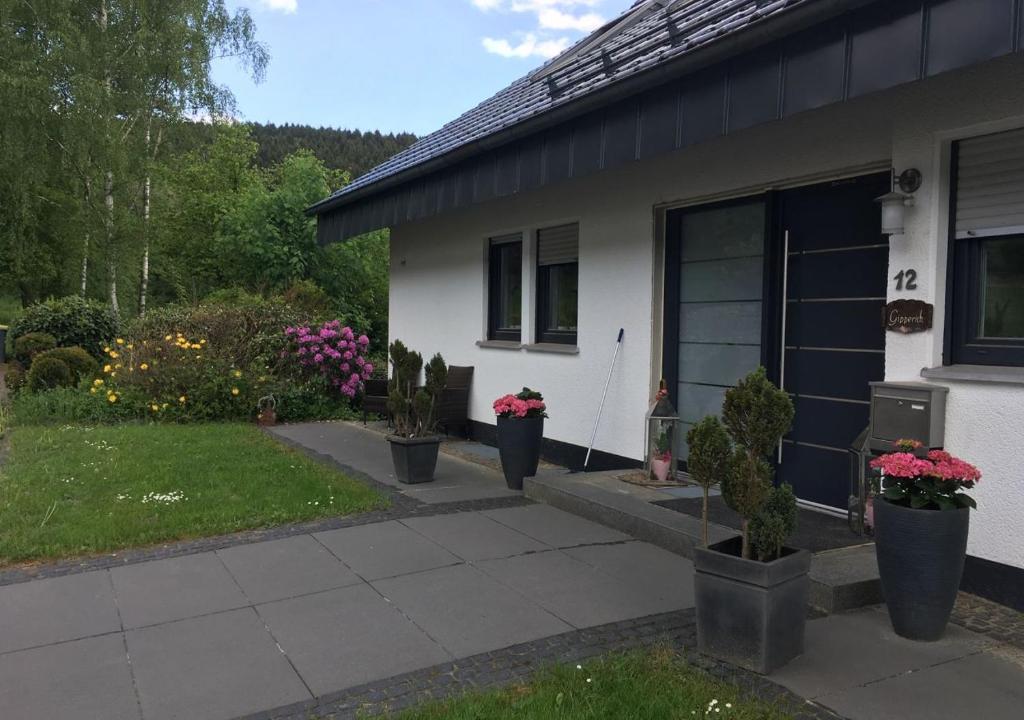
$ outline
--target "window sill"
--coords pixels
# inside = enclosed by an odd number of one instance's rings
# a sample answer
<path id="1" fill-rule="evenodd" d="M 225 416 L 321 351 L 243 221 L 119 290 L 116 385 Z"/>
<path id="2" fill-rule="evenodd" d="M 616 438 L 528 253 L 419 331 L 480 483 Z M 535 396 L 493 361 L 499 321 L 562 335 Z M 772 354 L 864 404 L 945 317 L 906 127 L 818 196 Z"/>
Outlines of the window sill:
<path id="1" fill-rule="evenodd" d="M 482 348 L 512 350 L 518 351 L 523 347 L 521 342 L 500 340 L 478 340 L 476 343 L 477 346 Z"/>
<path id="2" fill-rule="evenodd" d="M 575 355 L 579 354 L 579 348 L 575 345 L 556 343 L 536 343 L 523 346 L 526 351 L 531 352 L 563 354 L 568 354 Z"/>
<path id="3" fill-rule="evenodd" d="M 1024 367 L 973 365 L 965 364 L 922 369 L 921 376 L 927 379 L 984 383 L 1019 385 L 1024 386 Z"/>

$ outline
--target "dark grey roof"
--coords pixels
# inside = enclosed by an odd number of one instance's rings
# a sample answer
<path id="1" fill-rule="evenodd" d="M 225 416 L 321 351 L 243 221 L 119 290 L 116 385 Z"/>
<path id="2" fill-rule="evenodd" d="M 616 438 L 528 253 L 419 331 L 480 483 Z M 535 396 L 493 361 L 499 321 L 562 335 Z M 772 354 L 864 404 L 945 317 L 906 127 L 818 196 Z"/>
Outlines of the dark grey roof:
<path id="1" fill-rule="evenodd" d="M 427 162 L 439 159 L 455 150 L 574 102 L 599 90 L 697 50 L 795 7 L 824 0 L 663 0 L 647 3 L 637 3 L 619 19 L 592 34 L 538 70 L 518 80 L 492 97 L 357 179 L 314 208 L 345 202 L 343 198 L 387 179 L 395 178 Z M 592 47 L 593 40 L 608 32 L 617 23 L 629 18 L 630 13 L 647 13 L 637 21 Z"/>

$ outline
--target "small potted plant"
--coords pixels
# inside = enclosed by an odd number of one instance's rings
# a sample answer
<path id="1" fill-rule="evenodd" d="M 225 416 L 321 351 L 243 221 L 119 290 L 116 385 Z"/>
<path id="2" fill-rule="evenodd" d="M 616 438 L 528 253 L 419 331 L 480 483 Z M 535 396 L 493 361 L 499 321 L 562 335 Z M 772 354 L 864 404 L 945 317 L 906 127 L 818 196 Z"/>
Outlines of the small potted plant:
<path id="1" fill-rule="evenodd" d="M 261 427 L 271 427 L 275 425 L 277 421 L 276 404 L 276 398 L 272 395 L 268 395 L 258 399 L 257 410 L 257 425 Z"/>
<path id="2" fill-rule="evenodd" d="M 875 545 L 883 594 L 894 630 L 900 635 L 914 640 L 935 641 L 943 635 L 956 599 L 964 566 L 969 528 L 970 511 L 977 503 L 963 491 L 972 489 L 982 476 L 976 467 L 942 450 L 923 451 L 921 443 L 913 440 L 900 440 L 895 443 L 895 452 L 879 456 L 870 465 L 881 472 L 880 487 L 874 503 Z"/>
<path id="3" fill-rule="evenodd" d="M 436 433 L 438 404 L 447 380 L 447 367 L 440 354 L 436 354 L 425 367 L 425 385 L 420 388 L 416 387 L 423 364 L 422 355 L 409 349 L 397 339 L 389 347 L 392 376 L 389 384 L 388 409 L 392 416 L 395 433 L 388 435 L 396 477 L 399 481 L 406 484 L 432 482 L 442 438 Z"/>
<path id="4" fill-rule="evenodd" d="M 726 393 L 721 421 L 705 419 L 689 433 L 691 470 L 706 489 L 720 479 L 724 501 L 742 517 L 741 536 L 694 550 L 698 646 L 702 653 L 760 673 L 770 673 L 803 652 L 810 552 L 786 547 L 784 543 L 795 528 L 797 516 L 796 500 L 790 485 L 773 486 L 769 457 L 792 424 L 794 410 L 790 397 L 767 380 L 764 368 L 758 368 Z M 703 522 L 706 529 L 707 511 L 705 503 Z"/>
<path id="5" fill-rule="evenodd" d="M 657 437 L 651 462 L 651 471 L 657 481 L 661 484 L 665 484 L 672 466 L 672 462 L 671 439 L 667 430 L 663 430 Z"/>
<path id="6" fill-rule="evenodd" d="M 539 463 L 544 420 L 547 416 L 545 403 L 540 393 L 524 387 L 521 393 L 505 395 L 494 401 L 493 407 L 497 417 L 497 438 L 501 463 L 508 487 L 515 490 L 522 490 L 524 477 L 531 477 L 536 474 Z"/>

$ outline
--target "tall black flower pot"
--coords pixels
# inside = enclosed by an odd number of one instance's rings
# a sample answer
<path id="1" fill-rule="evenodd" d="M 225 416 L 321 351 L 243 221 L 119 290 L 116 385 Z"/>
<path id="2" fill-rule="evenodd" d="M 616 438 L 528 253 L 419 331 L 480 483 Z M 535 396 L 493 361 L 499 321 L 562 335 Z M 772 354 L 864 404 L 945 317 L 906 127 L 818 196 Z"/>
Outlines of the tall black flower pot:
<path id="1" fill-rule="evenodd" d="M 437 436 L 407 438 L 394 435 L 390 435 L 386 437 L 390 444 L 392 457 L 396 477 L 402 484 L 418 484 L 432 481 L 437 462 L 439 448 L 442 438 Z"/>
<path id="2" fill-rule="evenodd" d="M 544 418 L 514 418 L 498 417 L 497 422 L 497 439 L 502 468 L 508 487 L 515 490 L 522 490 L 524 477 L 533 477 L 538 469 L 543 431 Z"/>
<path id="3" fill-rule="evenodd" d="M 915 509 L 890 503 L 882 498 L 876 498 L 874 505 L 875 543 L 882 589 L 894 631 L 903 637 L 921 641 L 936 641 L 943 635 L 956 599 L 964 567 L 969 527 L 969 508 L 943 511 Z"/>
<path id="4" fill-rule="evenodd" d="M 770 562 L 741 558 L 741 538 L 737 537 L 703 548 L 694 548 L 696 613 L 698 648 L 702 653 L 761 674 L 768 674 L 803 653 L 809 585 L 808 574 L 812 555 L 806 550 L 783 548 L 782 557 Z"/>

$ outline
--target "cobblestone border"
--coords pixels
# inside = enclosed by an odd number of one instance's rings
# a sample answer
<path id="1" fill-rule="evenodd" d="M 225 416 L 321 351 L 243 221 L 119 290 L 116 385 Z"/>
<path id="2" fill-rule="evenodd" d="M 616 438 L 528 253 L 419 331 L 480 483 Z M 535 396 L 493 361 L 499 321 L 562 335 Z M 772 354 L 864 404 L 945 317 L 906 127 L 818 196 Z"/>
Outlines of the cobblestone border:
<path id="1" fill-rule="evenodd" d="M 399 519 L 531 505 L 535 503 L 522 495 L 431 504 L 413 498 L 367 474 L 350 467 L 325 454 L 313 451 L 290 439 L 267 433 L 274 440 L 317 461 L 335 468 L 347 476 L 371 487 L 381 493 L 391 504 L 388 508 L 364 513 L 282 525 L 190 540 L 179 541 L 48 563 L 19 566 L 0 571 L 0 587 L 41 579 L 57 577 L 212 551 L 235 546 Z"/>
<path id="2" fill-rule="evenodd" d="M 952 622 L 970 631 L 984 635 L 997 641 L 1024 651 L 1024 614 L 1014 609 L 968 593 L 960 592 L 951 618 Z"/>
<path id="3" fill-rule="evenodd" d="M 677 649 L 689 663 L 718 679 L 738 686 L 745 696 L 781 705 L 793 714 L 794 720 L 844 720 L 830 710 L 805 700 L 783 687 L 759 675 L 702 656 L 695 652 L 696 639 L 695 610 L 689 609 L 574 631 L 439 665 L 364 685 L 309 701 L 246 716 L 239 720 L 353 720 L 386 712 L 397 712 L 422 702 L 457 696 L 468 691 L 498 688 L 527 681 L 539 669 L 558 663 L 575 663 L 614 652 L 660 644 Z"/>

